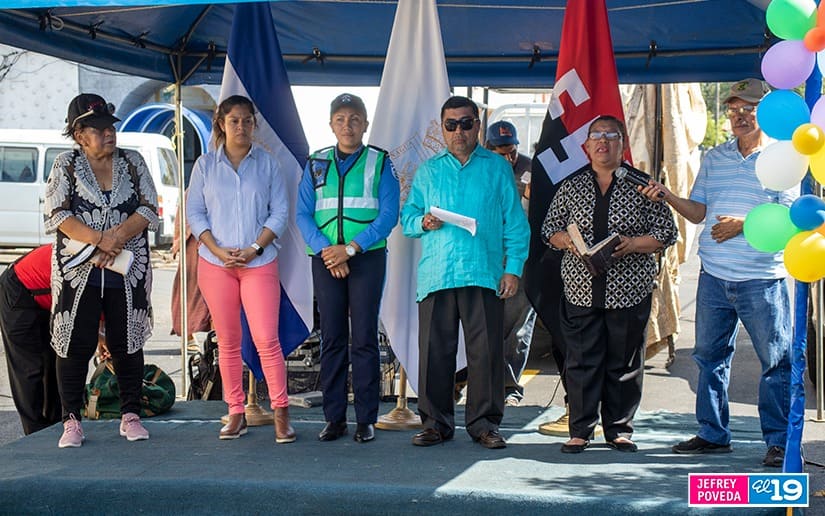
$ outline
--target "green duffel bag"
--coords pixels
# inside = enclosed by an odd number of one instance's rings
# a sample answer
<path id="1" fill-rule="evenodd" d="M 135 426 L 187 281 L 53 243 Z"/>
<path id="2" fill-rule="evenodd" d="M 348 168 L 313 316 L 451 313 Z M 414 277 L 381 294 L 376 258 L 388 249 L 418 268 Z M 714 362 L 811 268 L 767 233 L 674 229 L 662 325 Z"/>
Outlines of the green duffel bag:
<path id="1" fill-rule="evenodd" d="M 89 419 L 115 419 L 121 417 L 120 408 L 119 387 L 111 360 L 107 359 L 98 364 L 85 390 L 84 416 Z M 155 365 L 145 364 L 144 369 L 141 397 L 141 408 L 140 417 L 151 417 L 168 411 L 175 402 L 175 384 L 168 375 Z"/>

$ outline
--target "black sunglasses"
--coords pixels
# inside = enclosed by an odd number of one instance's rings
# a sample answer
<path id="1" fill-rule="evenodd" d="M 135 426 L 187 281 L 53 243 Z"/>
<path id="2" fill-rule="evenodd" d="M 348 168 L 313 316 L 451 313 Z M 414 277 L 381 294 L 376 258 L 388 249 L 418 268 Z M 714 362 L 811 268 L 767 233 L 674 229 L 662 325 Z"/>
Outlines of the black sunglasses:
<path id="1" fill-rule="evenodd" d="M 445 129 L 449 132 L 455 132 L 459 126 L 463 131 L 468 131 L 472 129 L 474 125 L 478 120 L 477 118 L 464 117 L 459 120 L 451 119 L 446 119 L 443 124 Z"/>

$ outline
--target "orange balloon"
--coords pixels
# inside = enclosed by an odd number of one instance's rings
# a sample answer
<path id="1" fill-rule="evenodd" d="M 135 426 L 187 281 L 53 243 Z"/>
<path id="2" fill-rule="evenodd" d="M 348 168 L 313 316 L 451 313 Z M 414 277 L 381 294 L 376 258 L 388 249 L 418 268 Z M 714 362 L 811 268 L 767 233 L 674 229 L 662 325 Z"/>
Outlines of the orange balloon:
<path id="1" fill-rule="evenodd" d="M 821 5 L 820 5 L 817 10 L 817 20 L 816 24 L 821 27 L 825 27 L 825 6 Z"/>
<path id="2" fill-rule="evenodd" d="M 815 229 L 816 232 L 824 236 L 825 236 L 825 224 L 824 224 L 819 227 Z"/>
<path id="3" fill-rule="evenodd" d="M 825 49 L 825 29 L 821 26 L 817 26 L 809 29 L 804 37 L 803 42 L 807 49 L 812 52 L 818 52 Z"/>

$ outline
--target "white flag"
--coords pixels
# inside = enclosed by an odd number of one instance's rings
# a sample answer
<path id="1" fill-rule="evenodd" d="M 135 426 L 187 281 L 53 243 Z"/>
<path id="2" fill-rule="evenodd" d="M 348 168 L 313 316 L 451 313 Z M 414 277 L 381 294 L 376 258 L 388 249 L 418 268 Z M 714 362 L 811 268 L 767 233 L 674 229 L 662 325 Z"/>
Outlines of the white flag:
<path id="1" fill-rule="evenodd" d="M 395 167 L 401 189 L 400 202 L 403 207 L 418 165 L 445 147 L 440 127 L 440 108 L 450 95 L 448 78 L 436 5 L 435 0 L 399 0 L 382 77 L 375 116 L 370 128 L 370 143 L 388 151 Z M 381 310 L 381 317 L 392 347 L 402 366 L 406 369 L 410 384 L 417 393 L 418 387 L 418 314 L 415 300 L 417 267 L 421 254 L 420 240 L 404 238 L 400 225 L 395 227 L 388 240 L 388 266 Z M 464 353 L 460 352 L 458 359 L 464 361 Z"/>

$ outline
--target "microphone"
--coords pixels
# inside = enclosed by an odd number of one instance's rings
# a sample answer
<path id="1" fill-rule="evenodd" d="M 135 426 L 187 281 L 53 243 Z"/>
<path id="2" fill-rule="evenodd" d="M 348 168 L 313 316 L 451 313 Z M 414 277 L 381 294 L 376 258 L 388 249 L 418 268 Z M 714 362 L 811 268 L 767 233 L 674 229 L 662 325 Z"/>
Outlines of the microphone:
<path id="1" fill-rule="evenodd" d="M 644 187 L 649 186 L 650 176 L 642 172 L 631 169 L 628 169 L 622 166 L 616 170 L 615 175 L 617 178 L 624 179 L 633 184 Z M 660 191 L 657 195 L 658 198 L 663 198 L 665 194 Z"/>

